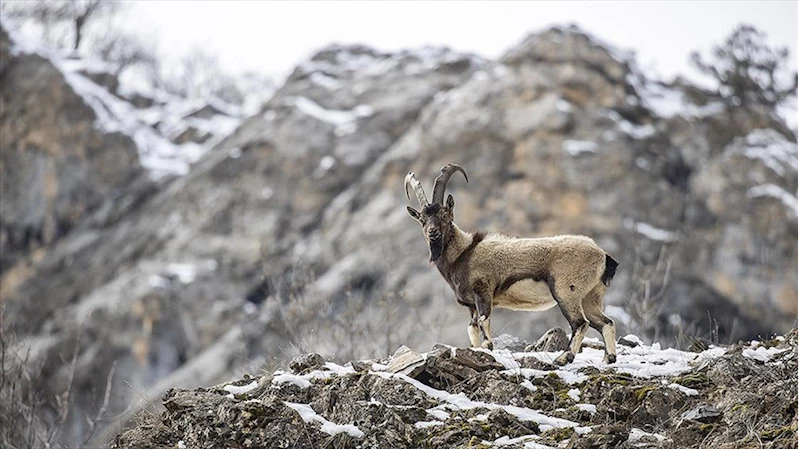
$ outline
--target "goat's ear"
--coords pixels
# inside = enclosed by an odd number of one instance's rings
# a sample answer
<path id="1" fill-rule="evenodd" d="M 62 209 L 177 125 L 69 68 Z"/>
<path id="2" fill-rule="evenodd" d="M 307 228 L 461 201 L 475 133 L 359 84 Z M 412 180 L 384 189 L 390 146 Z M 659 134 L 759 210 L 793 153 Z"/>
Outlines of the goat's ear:
<path id="1" fill-rule="evenodd" d="M 407 206 L 407 211 L 410 216 L 421 223 L 421 218 L 420 213 L 416 210 L 409 206 Z"/>
<path id="2" fill-rule="evenodd" d="M 453 196 L 450 193 L 447 198 L 447 202 L 446 204 L 448 209 L 451 211 L 455 208 L 454 207 L 455 204 Z"/>

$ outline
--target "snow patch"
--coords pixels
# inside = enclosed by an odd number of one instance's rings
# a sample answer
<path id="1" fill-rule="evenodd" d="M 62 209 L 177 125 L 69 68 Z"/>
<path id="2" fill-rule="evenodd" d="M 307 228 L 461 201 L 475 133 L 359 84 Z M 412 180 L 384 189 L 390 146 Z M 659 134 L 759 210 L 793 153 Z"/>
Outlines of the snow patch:
<path id="1" fill-rule="evenodd" d="M 590 428 L 579 427 L 575 422 L 560 418 L 550 417 L 532 409 L 508 405 L 501 405 L 470 400 L 464 393 L 453 394 L 430 387 L 406 375 L 400 373 L 394 374 L 373 372 L 372 374 L 385 378 L 398 378 L 412 385 L 429 396 L 441 402 L 445 402 L 450 409 L 457 410 L 466 410 L 478 408 L 484 408 L 489 410 L 498 409 L 502 409 L 523 421 L 535 421 L 543 431 L 546 428 L 552 428 L 573 427 L 578 432 L 589 432 Z"/>
<path id="2" fill-rule="evenodd" d="M 746 195 L 751 198 L 770 197 L 775 198 L 782 202 L 787 209 L 795 216 L 799 215 L 799 212 L 797 206 L 797 197 L 793 195 L 784 189 L 774 184 L 765 184 L 749 188 Z"/>
<path id="3" fill-rule="evenodd" d="M 573 156 L 577 156 L 583 153 L 595 153 L 597 149 L 597 144 L 593 142 L 589 141 L 571 140 L 565 140 L 562 145 L 563 150 L 567 152 Z"/>
<path id="4" fill-rule="evenodd" d="M 629 218 L 626 218 L 623 223 L 626 229 L 630 229 L 643 236 L 653 241 L 670 242 L 677 240 L 677 232 L 660 229 L 647 223 L 635 221 Z"/>
<path id="5" fill-rule="evenodd" d="M 190 284 L 196 279 L 197 271 L 195 265 L 187 263 L 171 263 L 166 268 L 165 272 L 168 276 L 176 278 L 183 284 Z"/>
<path id="6" fill-rule="evenodd" d="M 665 441 L 668 439 L 663 436 L 658 434 L 650 433 L 644 431 L 638 428 L 632 428 L 627 441 L 631 443 L 638 442 L 645 438 L 649 438 L 659 442 Z"/>
<path id="7" fill-rule="evenodd" d="M 315 72 L 310 75 L 310 81 L 315 84 L 325 88 L 329 90 L 333 91 L 337 90 L 341 88 L 341 83 L 336 79 L 323 73 L 319 72 Z"/>
<path id="8" fill-rule="evenodd" d="M 782 351 L 777 348 L 766 348 L 761 346 L 756 349 L 743 349 L 742 354 L 745 357 L 755 360 L 763 362 L 767 362 L 771 360 L 773 356 Z"/>
<path id="9" fill-rule="evenodd" d="M 296 385 L 301 389 L 305 389 L 311 386 L 313 384 L 308 380 L 301 376 L 289 373 L 280 373 L 282 374 L 275 375 L 272 380 L 272 385 L 291 384 Z"/>
<path id="10" fill-rule="evenodd" d="M 312 100 L 305 97 L 293 97 L 293 104 L 303 113 L 318 120 L 328 123 L 334 126 L 336 135 L 341 136 L 353 133 L 357 128 L 356 123 L 358 119 L 368 117 L 374 114 L 374 110 L 369 105 L 359 105 L 350 111 L 342 110 L 329 110 L 324 108 Z"/>
<path id="11" fill-rule="evenodd" d="M 574 389 L 570 389 L 567 393 L 567 394 L 573 401 L 578 402 L 580 401 L 580 390 L 575 388 Z"/>
<path id="12" fill-rule="evenodd" d="M 341 433 L 346 433 L 351 436 L 357 438 L 361 438 L 365 436 L 363 432 L 355 426 L 350 424 L 336 424 L 329 421 L 325 418 L 315 412 L 309 405 L 287 402 L 284 401 L 284 404 L 298 412 L 304 422 L 308 423 L 317 422 L 323 425 L 320 430 L 330 435 L 335 435 Z"/>
<path id="13" fill-rule="evenodd" d="M 450 413 L 449 413 L 444 410 L 434 408 L 432 409 L 428 409 L 426 412 L 431 415 L 438 419 L 438 420 L 445 421 L 450 417 Z"/>
<path id="14" fill-rule="evenodd" d="M 695 396 L 699 394 L 697 390 L 690 388 L 684 386 L 676 383 L 672 383 L 668 385 L 668 387 L 682 392 L 683 393 L 688 396 Z"/>
<path id="15" fill-rule="evenodd" d="M 600 115 L 613 121 L 622 132 L 635 139 L 642 140 L 653 136 L 656 132 L 655 128 L 650 124 L 644 125 L 636 125 L 622 117 L 618 112 L 611 110 L 600 111 Z"/>
<path id="16" fill-rule="evenodd" d="M 797 171 L 797 143 L 788 141 L 776 131 L 771 129 L 759 129 L 751 132 L 744 138 L 745 148 L 741 151 L 743 155 L 751 159 L 756 159 L 761 161 L 778 175 L 785 176 L 789 171 Z"/>
<path id="17" fill-rule="evenodd" d="M 414 423 L 414 427 L 418 429 L 421 429 L 435 426 L 439 426 L 444 425 L 444 423 L 440 421 L 421 421 Z"/>
<path id="18" fill-rule="evenodd" d="M 224 386 L 223 389 L 231 394 L 235 395 L 247 393 L 257 388 L 258 386 L 258 381 L 254 381 L 244 386 L 228 385 Z"/>

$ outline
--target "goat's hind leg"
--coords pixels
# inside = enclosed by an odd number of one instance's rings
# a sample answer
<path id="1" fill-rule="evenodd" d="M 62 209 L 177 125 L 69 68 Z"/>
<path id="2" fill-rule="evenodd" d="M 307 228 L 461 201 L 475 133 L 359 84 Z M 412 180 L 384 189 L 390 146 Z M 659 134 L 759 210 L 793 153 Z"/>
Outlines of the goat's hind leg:
<path id="1" fill-rule="evenodd" d="M 589 322 L 591 327 L 595 329 L 601 333 L 605 344 L 605 352 L 604 363 L 615 363 L 617 357 L 616 348 L 616 333 L 614 321 L 603 313 L 602 308 L 604 295 L 607 287 L 600 283 L 582 300 L 582 304 L 585 315 Z"/>
<path id="2" fill-rule="evenodd" d="M 580 299 L 571 297 L 565 299 L 559 296 L 556 291 L 554 285 L 550 285 L 550 290 L 553 297 L 556 301 L 561 311 L 571 327 L 572 334 L 568 350 L 555 359 L 554 363 L 561 366 L 570 363 L 574 360 L 575 355 L 581 351 L 581 345 L 589 326 L 589 322 L 585 317 Z"/>

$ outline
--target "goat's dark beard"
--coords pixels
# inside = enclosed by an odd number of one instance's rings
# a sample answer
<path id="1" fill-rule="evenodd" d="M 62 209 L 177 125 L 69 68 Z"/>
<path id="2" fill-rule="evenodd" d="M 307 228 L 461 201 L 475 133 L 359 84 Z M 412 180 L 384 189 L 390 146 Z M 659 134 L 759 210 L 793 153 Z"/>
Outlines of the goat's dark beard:
<path id="1" fill-rule="evenodd" d="M 443 245 L 441 240 L 431 240 L 430 243 L 430 262 L 436 262 L 441 255 L 443 251 Z"/>

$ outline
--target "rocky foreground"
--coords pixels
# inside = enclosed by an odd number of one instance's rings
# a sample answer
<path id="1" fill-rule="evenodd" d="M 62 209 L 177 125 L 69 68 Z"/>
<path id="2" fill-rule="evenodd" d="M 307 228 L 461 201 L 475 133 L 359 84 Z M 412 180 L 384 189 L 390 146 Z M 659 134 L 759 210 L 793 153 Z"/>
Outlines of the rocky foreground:
<path id="1" fill-rule="evenodd" d="M 226 384 L 192 390 L 171 389 L 163 397 L 164 412 L 145 416 L 137 425 L 116 437 L 115 448 L 316 447 L 448 448 L 452 447 L 559 448 L 797 447 L 797 331 L 769 340 L 726 346 L 708 346 L 696 341 L 688 351 L 646 345 L 632 335 L 620 339 L 618 363 L 603 365 L 601 344 L 589 339 L 573 363 L 562 368 L 552 364 L 565 340 L 561 330 L 554 329 L 533 345 L 507 335 L 500 336 L 495 351 L 437 345 L 422 355 L 402 346 L 390 359 L 351 362 L 341 366 L 312 353 L 293 359 L 290 370 L 243 378 Z"/>

